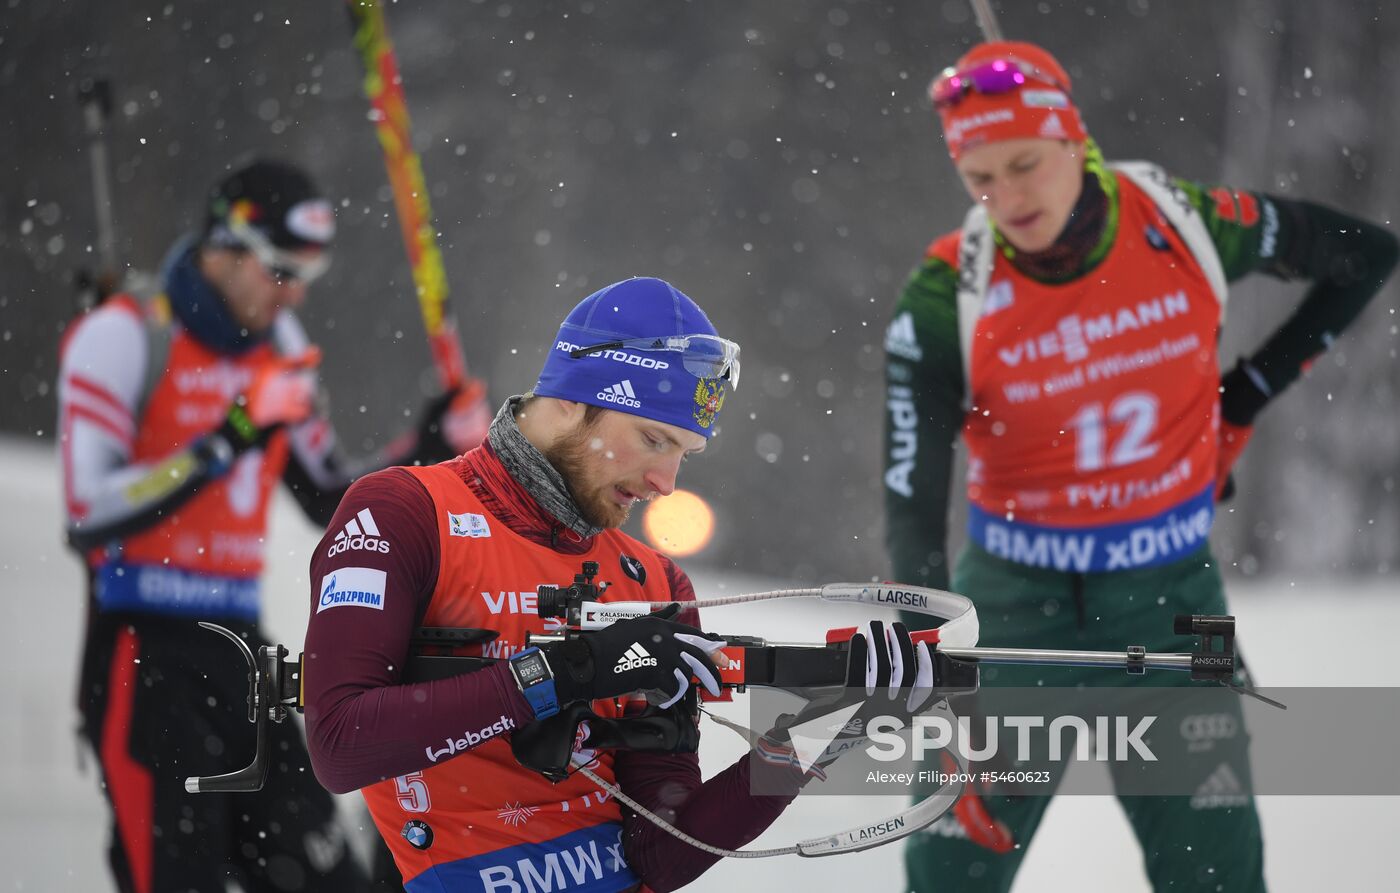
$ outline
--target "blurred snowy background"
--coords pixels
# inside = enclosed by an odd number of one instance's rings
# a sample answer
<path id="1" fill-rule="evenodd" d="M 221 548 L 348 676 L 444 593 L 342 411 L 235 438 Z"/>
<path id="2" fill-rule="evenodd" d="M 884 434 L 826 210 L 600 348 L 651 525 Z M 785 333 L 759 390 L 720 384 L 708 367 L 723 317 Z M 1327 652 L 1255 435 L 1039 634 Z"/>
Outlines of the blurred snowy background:
<path id="1" fill-rule="evenodd" d="M 532 383 L 558 317 L 594 288 L 631 274 L 662 275 L 701 300 L 721 330 L 745 344 L 744 388 L 730 401 L 722 438 L 686 470 L 686 483 L 715 504 L 721 532 L 708 553 L 690 562 L 703 589 L 731 592 L 761 578 L 807 583 L 883 576 L 879 471 L 881 335 L 898 287 L 931 238 L 957 225 L 966 206 L 923 93 L 928 80 L 978 38 L 965 0 L 911 4 L 792 0 L 759 3 L 433 2 L 394 3 L 389 15 L 469 361 L 501 398 Z M 341 230 L 332 274 L 314 287 L 303 318 L 323 348 L 336 425 L 354 453 L 383 446 L 434 385 L 345 13 L 338 2 L 3 2 L 0 11 L 0 424 L 0 611 L 5 626 L 0 711 L 0 890 L 103 890 L 103 806 L 92 769 L 78 774 L 71 703 L 83 597 L 79 565 L 60 543 L 60 501 L 52 441 L 58 339 L 77 308 L 70 273 L 93 262 L 94 210 L 75 84 L 86 75 L 112 78 L 117 108 L 109 129 L 119 256 L 135 268 L 153 270 L 172 241 L 197 223 L 206 186 L 255 152 L 307 165 L 337 202 Z M 1000 5 L 1004 32 L 1043 43 L 1069 67 L 1088 127 L 1111 158 L 1151 158 L 1183 176 L 1322 201 L 1395 227 L 1400 179 L 1394 144 L 1400 129 L 1400 7 L 1380 0 L 1304 4 L 1272 0 L 1028 0 Z M 1240 493 L 1214 533 L 1254 668 L 1267 684 L 1400 684 L 1389 655 L 1399 646 L 1400 430 L 1396 283 L 1390 283 L 1333 351 L 1265 415 L 1238 473 Z M 1274 890 L 1383 888 L 1400 807 L 1392 798 L 1265 798 L 1261 803 Z M 1057 800 L 1017 889 L 1142 889 L 1136 849 L 1112 800 Z M 719 866 L 699 889 L 797 885 L 895 889 L 901 873 L 892 851 L 859 856 Z M 270 630 L 295 648 L 304 627 L 305 565 L 317 531 L 279 504 L 268 588 Z M 1237 287 L 1225 335 L 1226 358 L 1250 348 L 1290 311 L 1299 289 L 1260 278 Z M 813 798 L 765 841 L 787 841 L 895 809 L 894 802 Z M 1339 621 L 1353 662 L 1306 676 L 1300 652 L 1322 612 Z M 801 639 L 832 623 L 754 613 L 755 632 Z M 733 758 L 726 735 L 709 734 L 708 771 Z"/>
<path id="2" fill-rule="evenodd" d="M 488 378 L 497 400 L 532 384 L 558 318 L 594 288 L 633 274 L 662 275 L 699 299 L 721 330 L 745 344 L 744 387 L 729 403 L 722 437 L 686 472 L 689 485 L 717 504 L 721 534 L 710 555 L 718 563 L 776 576 L 866 578 L 884 573 L 878 470 L 883 331 L 898 287 L 932 238 L 960 223 L 968 202 L 948 161 L 924 88 L 978 36 L 966 0 L 908 3 L 771 0 L 762 3 L 418 2 L 388 9 L 469 363 Z M 58 337 L 76 309 L 70 271 L 91 263 L 95 216 L 75 83 L 96 73 L 113 79 L 117 111 L 110 128 L 119 257 L 152 270 L 178 234 L 197 224 L 203 192 L 232 162 L 262 152 L 308 165 L 339 204 L 340 235 L 332 274 L 313 288 L 304 316 L 323 349 L 336 424 L 355 453 L 384 445 L 435 384 L 344 11 L 339 2 L 4 1 L 0 31 L 0 430 L 51 438 Z M 1182 176 L 1321 201 L 1393 225 L 1399 202 L 1400 6 L 1376 0 L 1310 4 L 1265 0 L 1025 0 L 1001 10 L 1004 33 L 1042 42 L 1068 66 L 1087 125 L 1110 158 L 1151 158 Z M 1268 410 L 1239 470 L 1240 496 L 1219 523 L 1219 557 L 1244 574 L 1344 573 L 1391 576 L 1400 562 L 1397 285 L 1391 282 L 1311 376 Z M 1224 340 L 1227 364 L 1290 313 L 1300 288 L 1261 278 L 1237 287 Z"/>

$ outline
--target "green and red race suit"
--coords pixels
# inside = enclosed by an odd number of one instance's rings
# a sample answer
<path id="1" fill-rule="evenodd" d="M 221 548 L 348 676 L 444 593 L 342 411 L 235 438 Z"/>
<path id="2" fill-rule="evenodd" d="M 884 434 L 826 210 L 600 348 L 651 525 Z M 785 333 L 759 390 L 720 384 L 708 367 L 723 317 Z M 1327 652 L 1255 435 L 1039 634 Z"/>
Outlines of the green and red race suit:
<path id="1" fill-rule="evenodd" d="M 1213 314 L 1219 311 L 1192 258 L 1139 192 L 1103 168 L 1099 175 L 1111 206 L 1103 233 L 1068 281 L 1040 282 L 1021 272 L 1004 251 L 998 251 L 969 366 L 960 345 L 957 294 L 959 233 L 936 240 L 903 289 L 887 332 L 885 456 L 886 536 L 895 578 L 905 583 L 948 588 L 947 521 L 954 442 L 961 433 L 969 449 L 971 539 L 1018 563 L 1087 573 L 1153 565 L 1184 553 L 1183 531 L 1168 531 L 1166 549 L 1139 533 L 1136 554 L 1110 556 L 1108 537 L 1100 537 L 1086 565 L 1084 539 L 1035 537 L 1046 530 L 1076 533 L 1151 517 L 1198 496 L 1215 473 L 1214 407 L 1220 382 Z M 1397 242 L 1386 230 L 1310 203 L 1174 180 L 1205 223 L 1227 280 L 1255 272 L 1314 282 L 1294 313 L 1247 361 L 1249 376 L 1227 376 L 1218 402 L 1225 421 L 1244 426 L 1352 321 L 1395 265 Z"/>
<path id="2" fill-rule="evenodd" d="M 1175 613 L 1227 613 L 1223 585 L 1207 541 L 1214 514 L 1220 421 L 1246 429 L 1267 402 L 1287 387 L 1366 305 L 1396 263 L 1396 239 L 1383 229 L 1311 203 L 1179 180 L 1165 181 L 1172 197 L 1206 234 L 1215 256 L 1202 258 L 1155 200 L 1127 176 L 1104 166 L 1091 146 L 1084 185 L 1100 202 L 1101 223 L 1052 276 L 996 237 L 971 319 L 959 319 L 978 249 L 961 230 L 935 240 L 903 289 L 886 334 L 887 375 L 884 479 L 888 546 L 894 580 L 967 594 L 978 604 L 983 646 L 1110 650 L 1137 643 L 1152 650 L 1179 651 L 1170 620 Z M 1157 888 L 1262 890 L 1262 842 L 1248 782 L 1247 733 L 1188 759 L 1183 797 L 1120 797 L 1142 845 L 1147 872 Z M 1008 889 L 1050 798 L 988 797 L 986 806 L 1018 845 L 1000 855 L 975 844 L 952 813 L 911 842 L 905 856 L 911 889 Z M 1225 295 L 1206 270 L 1218 260 L 1215 275 L 1231 282 L 1253 272 L 1313 282 L 1293 316 L 1253 354 L 1223 376 L 1217 347 Z M 1116 685 L 1126 678 L 1120 671 L 983 668 L 984 685 Z M 953 569 L 948 557 L 947 525 L 955 441 L 961 435 L 968 454 L 968 544 Z M 1235 794 L 1217 796 L 1224 777 Z"/>

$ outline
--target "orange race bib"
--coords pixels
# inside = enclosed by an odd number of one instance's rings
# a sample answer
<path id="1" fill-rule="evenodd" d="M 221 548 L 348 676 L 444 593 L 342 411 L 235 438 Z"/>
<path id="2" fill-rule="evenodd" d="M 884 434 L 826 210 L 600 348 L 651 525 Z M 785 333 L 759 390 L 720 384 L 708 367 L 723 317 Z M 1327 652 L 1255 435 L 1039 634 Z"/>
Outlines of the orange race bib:
<path id="1" fill-rule="evenodd" d="M 513 726 L 506 716 L 483 728 L 462 728 L 460 735 L 427 746 L 428 769 L 370 786 L 362 790 L 377 827 L 391 849 L 409 891 L 505 891 L 521 890 L 620 891 L 640 883 L 623 858 L 621 812 L 617 803 L 580 775 L 555 784 L 517 764 L 506 739 Z M 501 633 L 496 640 L 461 652 L 505 659 L 526 647 L 526 635 L 558 627 L 537 616 L 537 586 L 572 580 L 584 560 L 597 561 L 609 586 L 602 600 L 671 600 L 670 583 L 657 554 L 619 531 L 603 531 L 584 555 L 566 555 L 522 538 L 489 513 L 450 465 L 408 469 L 429 490 L 437 517 L 441 560 L 437 584 L 423 621 L 423 626 L 488 628 Z M 580 751 L 587 730 L 580 728 L 574 749 L 599 776 L 614 782 L 612 754 Z M 622 715 L 616 701 L 598 701 L 592 707 L 601 717 Z"/>
<path id="2" fill-rule="evenodd" d="M 128 610 L 184 616 L 257 618 L 269 503 L 287 462 L 286 435 L 278 431 L 263 448 L 250 449 L 238 457 L 229 473 L 202 486 L 189 500 L 150 527 L 129 535 L 116 547 L 100 552 L 95 567 L 95 593 L 104 610 Z M 133 445 L 132 462 L 150 462 L 186 446 L 219 425 L 234 397 L 245 389 L 260 368 L 277 360 L 273 347 L 264 344 L 237 357 L 224 356 L 204 346 L 178 326 L 173 329 L 166 369 L 147 401 Z"/>
<path id="3" fill-rule="evenodd" d="M 1099 267 L 1069 284 L 1047 285 L 1025 278 L 998 251 L 969 356 L 972 407 L 962 429 L 969 454 L 969 536 L 991 554 L 1019 563 L 1065 571 L 1094 572 L 1150 567 L 1173 562 L 1205 544 L 1212 523 L 1219 373 L 1216 345 L 1221 309 L 1203 272 L 1149 197 L 1120 176 L 1120 224 L 1115 243 Z"/>

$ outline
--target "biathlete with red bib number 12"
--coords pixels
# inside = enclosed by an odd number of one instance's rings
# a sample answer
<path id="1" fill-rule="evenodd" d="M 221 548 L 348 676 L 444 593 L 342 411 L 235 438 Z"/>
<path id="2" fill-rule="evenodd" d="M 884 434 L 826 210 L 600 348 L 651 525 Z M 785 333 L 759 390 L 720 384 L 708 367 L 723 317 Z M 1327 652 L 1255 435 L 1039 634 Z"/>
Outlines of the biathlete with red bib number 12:
<path id="1" fill-rule="evenodd" d="M 935 240 L 903 289 L 886 334 L 887 405 L 884 470 L 888 546 L 896 580 L 965 594 L 978 604 L 983 645 L 1097 650 L 1124 639 L 1167 650 L 1173 614 L 1227 614 L 1221 577 L 1207 542 L 1213 514 L 1258 415 L 1361 311 L 1395 266 L 1398 243 L 1387 230 L 1314 203 L 1180 180 L 1147 163 L 1107 164 L 1083 125 L 1065 70 L 1046 50 L 1027 42 L 992 42 L 974 47 L 929 88 L 952 160 L 974 204 L 961 229 Z M 1186 742 L 1160 741 L 1191 769 L 1179 797 L 1119 797 L 1143 849 L 1145 869 L 1156 889 L 1263 890 L 1262 837 L 1249 783 L 1245 733 L 1187 759 Z M 911 889 L 1008 890 L 1050 798 L 973 796 L 908 845 L 906 863 Z M 1229 282 L 1255 271 L 1312 285 L 1287 322 L 1222 374 L 1218 346 Z M 969 544 L 953 565 L 945 545 L 953 444 L 960 433 L 968 456 Z M 1035 686 L 1040 674 L 1031 667 L 984 668 L 983 685 Z M 1055 678 L 1055 685 L 1124 684 L 1119 674 L 1088 668 Z"/>

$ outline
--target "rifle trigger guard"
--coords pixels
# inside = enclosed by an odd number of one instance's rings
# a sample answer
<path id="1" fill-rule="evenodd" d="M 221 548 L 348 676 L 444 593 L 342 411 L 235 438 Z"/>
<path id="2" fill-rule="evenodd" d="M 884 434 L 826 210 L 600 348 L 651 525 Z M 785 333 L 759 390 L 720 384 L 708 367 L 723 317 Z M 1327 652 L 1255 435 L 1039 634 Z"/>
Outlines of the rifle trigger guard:
<path id="1" fill-rule="evenodd" d="M 245 641 L 235 633 L 217 624 L 201 621 L 198 625 L 219 634 L 235 643 L 248 665 L 248 719 L 255 725 L 256 742 L 252 762 L 242 769 L 220 775 L 185 778 L 185 790 L 190 793 L 215 792 L 253 792 L 261 789 L 265 783 L 269 765 L 267 749 L 269 721 L 282 722 L 289 713 L 289 707 L 299 707 L 300 660 L 293 662 L 283 660 L 289 653 L 283 645 L 261 646 L 256 657 Z"/>

